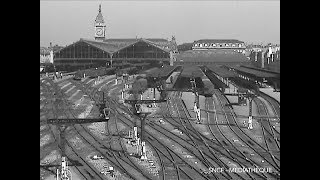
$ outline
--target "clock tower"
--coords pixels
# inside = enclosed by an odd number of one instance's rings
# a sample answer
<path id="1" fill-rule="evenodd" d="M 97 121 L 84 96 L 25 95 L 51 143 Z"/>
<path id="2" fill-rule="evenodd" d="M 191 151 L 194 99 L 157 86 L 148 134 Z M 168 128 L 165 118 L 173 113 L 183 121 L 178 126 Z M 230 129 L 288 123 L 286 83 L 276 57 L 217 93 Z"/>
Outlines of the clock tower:
<path id="1" fill-rule="evenodd" d="M 95 26 L 94 24 L 95 28 L 95 40 L 99 41 L 103 41 L 105 38 L 106 25 L 105 25 L 103 17 L 101 11 L 101 3 L 99 6 L 99 11 L 97 16 L 95 20 Z"/>

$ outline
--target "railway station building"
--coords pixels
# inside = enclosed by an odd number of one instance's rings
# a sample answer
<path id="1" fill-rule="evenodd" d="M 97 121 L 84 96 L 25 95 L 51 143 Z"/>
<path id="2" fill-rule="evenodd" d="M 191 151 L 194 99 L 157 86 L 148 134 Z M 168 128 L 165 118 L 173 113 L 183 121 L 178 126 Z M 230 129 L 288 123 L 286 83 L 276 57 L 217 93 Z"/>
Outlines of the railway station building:
<path id="1" fill-rule="evenodd" d="M 170 41 L 162 38 L 130 38 L 124 39 L 110 38 L 106 38 L 106 24 L 103 18 L 100 4 L 98 14 L 95 19 L 94 26 L 95 32 L 94 39 L 86 39 L 82 38 L 78 41 L 73 43 L 54 53 L 54 57 L 53 60 L 56 67 L 62 70 L 72 70 L 103 66 L 111 66 L 118 63 L 145 63 L 147 62 L 153 64 L 169 64 L 175 56 L 173 55 L 177 53 L 177 46 L 174 35 Z"/>
<path id="2" fill-rule="evenodd" d="M 232 50 L 241 53 L 245 53 L 246 48 L 244 43 L 245 42 L 234 39 L 203 39 L 195 41 L 194 41 L 192 46 L 192 50 L 217 50 L 221 49 L 226 50 Z"/>

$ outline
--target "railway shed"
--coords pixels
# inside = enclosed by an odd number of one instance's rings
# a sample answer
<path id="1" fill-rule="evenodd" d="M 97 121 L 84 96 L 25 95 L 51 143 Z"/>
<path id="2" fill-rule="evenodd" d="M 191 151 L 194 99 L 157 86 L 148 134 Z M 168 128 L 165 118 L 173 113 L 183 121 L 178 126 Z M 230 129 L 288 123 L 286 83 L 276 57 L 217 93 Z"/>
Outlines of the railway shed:
<path id="1" fill-rule="evenodd" d="M 172 42 L 165 39 L 156 38 L 146 39 L 142 38 L 116 39 L 104 39 L 103 41 L 99 41 L 81 38 L 80 40 L 69 45 L 65 47 L 54 53 L 53 58 L 53 62 L 58 69 L 71 71 L 76 70 L 83 68 L 105 66 L 106 64 L 111 65 L 116 64 L 114 63 L 130 62 L 134 64 L 143 62 L 150 63 L 154 65 L 165 64 L 169 64 L 170 58 L 170 54 L 173 50 L 171 46 L 172 46 Z"/>
<path id="2" fill-rule="evenodd" d="M 242 67 L 246 67 L 244 68 L 259 70 L 260 71 L 272 73 L 280 76 L 280 71 L 275 69 L 275 70 L 264 69 L 262 68 L 257 67 L 250 65 L 239 65 Z"/>
<path id="3" fill-rule="evenodd" d="M 200 78 L 204 76 L 204 75 L 201 70 L 198 66 L 194 66 L 190 65 L 192 66 L 188 65 L 190 66 L 183 66 L 183 71 L 182 69 L 181 75 L 182 77 L 186 77 L 190 78 L 192 77 L 197 78 L 195 77 L 200 77 Z"/>
<path id="4" fill-rule="evenodd" d="M 85 76 L 87 76 L 91 78 L 95 78 L 99 76 L 102 76 L 115 74 L 115 68 L 109 68 L 102 67 L 98 68 L 92 68 L 84 70 L 78 70 L 75 74 L 74 78 L 76 79 L 80 79 L 84 77 Z"/>
<path id="5" fill-rule="evenodd" d="M 153 70 L 148 72 L 147 74 L 147 78 L 150 79 L 155 79 L 153 80 L 160 79 L 164 79 L 164 80 L 168 79 L 171 74 L 175 71 L 178 71 L 180 68 L 180 66 L 165 66 L 161 68 L 153 69 Z"/>
<path id="6" fill-rule="evenodd" d="M 150 63 L 135 63 L 137 64 L 133 64 L 131 65 L 135 67 L 139 70 L 147 69 L 150 65 Z"/>
<path id="7" fill-rule="evenodd" d="M 117 75 L 120 76 L 124 74 L 133 75 L 131 74 L 136 74 L 138 71 L 137 67 L 125 67 L 127 68 L 118 69 L 116 72 Z"/>
<path id="8" fill-rule="evenodd" d="M 215 66 L 214 67 L 210 66 L 212 68 L 205 67 L 201 67 L 201 68 L 204 73 L 213 84 L 216 89 L 220 89 L 223 93 L 224 91 L 224 89 L 228 87 L 228 81 L 225 79 L 227 75 L 227 77 L 231 77 L 231 74 L 227 72 L 229 71 Z"/>
<path id="9" fill-rule="evenodd" d="M 266 83 L 274 87 L 275 91 L 276 90 L 280 89 L 280 73 L 278 73 L 268 72 L 256 69 L 245 67 L 247 66 L 228 66 L 229 69 L 233 70 L 239 74 L 239 75 L 245 79 Z"/>
<path id="10" fill-rule="evenodd" d="M 202 83 L 202 77 L 203 79 L 204 75 L 200 68 L 197 66 L 183 66 L 183 69 L 181 73 L 177 79 L 175 85 L 174 83 L 173 89 L 181 91 L 191 91 L 192 87 L 191 83 L 190 81 L 194 78 L 196 85 L 196 89 L 199 91 L 203 91 L 204 85 L 203 81 Z"/>
<path id="11" fill-rule="evenodd" d="M 172 73 L 176 71 L 179 71 L 181 67 L 179 66 L 165 66 L 161 68 L 156 68 L 151 70 L 147 72 L 146 77 L 148 83 L 148 87 L 153 88 L 163 86 L 165 85 L 165 81 L 169 78 Z"/>
<path id="12" fill-rule="evenodd" d="M 205 68 L 204 69 L 208 70 L 212 72 L 218 76 L 224 78 L 234 77 L 238 75 L 233 71 L 228 70 L 230 69 L 224 67 L 224 66 L 208 65 L 203 67 Z"/>
<path id="13" fill-rule="evenodd" d="M 130 67 L 133 65 L 131 64 L 126 62 L 123 62 L 119 63 L 115 63 L 111 66 L 116 68 L 118 69 L 122 69 L 125 68 Z"/>

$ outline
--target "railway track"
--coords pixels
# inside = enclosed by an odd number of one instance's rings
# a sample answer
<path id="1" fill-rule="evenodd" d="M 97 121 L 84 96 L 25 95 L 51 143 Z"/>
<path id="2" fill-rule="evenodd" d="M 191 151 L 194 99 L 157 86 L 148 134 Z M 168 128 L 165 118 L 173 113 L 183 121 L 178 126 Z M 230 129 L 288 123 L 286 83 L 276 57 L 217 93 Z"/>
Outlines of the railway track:
<path id="1" fill-rule="evenodd" d="M 90 90 L 90 86 L 88 87 L 87 88 L 78 84 L 75 85 L 82 90 L 86 95 L 90 97 L 90 99 L 94 101 L 96 103 L 98 103 L 98 99 L 96 96 L 97 88 L 94 88 Z M 152 179 L 147 175 L 138 167 L 135 164 L 128 156 L 126 153 L 122 153 L 124 154 L 124 158 L 120 158 L 123 156 L 120 156 L 119 158 L 138 171 L 147 179 Z M 111 148 L 107 147 L 97 138 L 89 131 L 82 125 L 78 125 L 81 126 L 84 131 L 90 135 L 90 138 L 94 139 L 101 147 L 104 147 L 104 149 L 109 149 Z M 121 169 L 123 173 L 125 173 L 127 172 L 124 167 L 119 168 L 120 167 L 115 164 L 118 163 L 121 165 L 121 164 L 117 158 L 116 154 L 112 151 L 111 152 L 112 154 L 115 159 L 115 161 L 110 161 L 114 163 L 115 167 L 116 166 L 120 169 Z M 122 148 L 122 152 L 124 152 L 124 147 L 123 149 L 121 142 L 120 144 Z M 136 179 L 132 176 L 129 176 L 133 179 Z M 106 159 L 110 160 L 110 156 Z M 78 133 L 81 130 L 77 130 Z M 90 142 L 86 139 L 86 140 L 88 143 Z M 99 95 L 98 96 L 99 98 Z"/>
<path id="2" fill-rule="evenodd" d="M 171 152 L 171 154 L 173 154 L 177 156 L 179 158 L 186 164 L 188 165 L 191 171 L 191 172 L 195 172 L 197 173 L 205 179 L 209 179 L 207 178 L 202 174 L 203 173 L 199 171 L 192 166 L 188 164 L 188 162 L 179 156 L 179 155 L 169 148 L 166 147 L 168 146 L 158 140 L 157 137 L 156 137 L 147 131 L 146 130 L 145 135 L 150 137 L 154 140 L 158 142 L 157 143 Z M 120 116 L 118 120 L 122 120 L 120 121 L 130 127 L 132 127 L 136 125 L 136 123 L 131 121 L 130 119 L 125 116 Z M 139 129 L 142 130 L 138 127 L 138 132 L 139 130 Z M 185 170 L 184 172 L 187 174 L 187 173 Z M 150 127 L 152 126 L 147 126 Z M 163 133 L 162 135 L 164 135 Z"/>
<path id="3" fill-rule="evenodd" d="M 240 151 L 234 146 L 234 149 L 236 149 L 245 160 L 256 166 L 258 165 L 249 159 L 251 158 L 248 158 Z M 237 158 L 232 157 L 232 156 L 229 150 L 227 148 L 227 151 L 231 157 L 230 159 L 234 160 L 235 161 L 239 163 L 237 164 L 241 164 L 237 161 Z M 220 134 L 221 134 L 225 137 L 223 138 L 228 140 L 226 141 L 228 141 L 230 142 L 228 143 L 233 145 L 223 134 L 220 129 Z M 232 129 L 231 129 L 229 121 L 227 124 L 232 131 L 234 130 Z M 261 152 L 257 154 L 261 154 L 260 155 L 264 160 L 264 156 L 261 155 L 263 153 L 261 153 Z M 223 144 L 221 143 L 218 144 L 223 147 Z M 187 118 L 186 118 L 189 122 L 190 124 L 190 120 Z M 256 151 L 254 152 L 257 152 L 254 148 L 250 148 Z M 259 178 L 260 178 L 262 177 L 259 174 L 256 175 L 260 176 Z M 268 177 L 264 176 L 264 180 L 265 179 Z M 270 162 L 269 164 L 274 167 Z M 223 141 L 226 146 L 227 144 Z M 214 133 L 212 133 L 212 130 L 211 132 L 214 136 Z M 245 143 L 248 145 L 248 144 L 246 141 Z M 240 128 L 237 123 L 236 127 L 237 125 Z M 219 129 L 218 125 L 216 125 Z M 247 147 L 251 147 L 250 145 Z M 274 176 L 273 174 L 270 175 Z M 226 118 L 227 120 L 227 115 Z M 211 130 L 211 128 L 209 129 Z M 194 131 L 196 131 L 195 129 Z M 186 107 L 185 108 L 186 110 Z M 201 134 L 200 135 L 201 137 Z M 250 175 L 249 176 L 250 178 Z"/>
<path id="4" fill-rule="evenodd" d="M 67 142 L 66 143 L 66 144 L 74 154 L 77 158 L 78 161 L 87 169 L 89 169 L 89 171 L 87 170 L 85 171 L 86 173 L 83 172 L 84 170 L 79 167 L 75 166 L 73 166 L 76 171 L 81 175 L 83 179 L 86 179 L 91 180 L 93 176 L 96 176 L 101 178 L 99 179 L 104 179 L 100 177 L 99 173 L 96 172 L 81 156 L 77 153 L 76 152 L 72 146 Z M 55 127 L 52 126 L 54 125 L 49 125 L 48 124 L 50 133 L 54 139 L 54 142 L 57 142 L 57 138 L 54 133 L 53 130 Z M 57 107 L 53 107 L 52 111 L 55 113 L 53 113 L 57 118 Z M 57 91 L 52 91 L 54 92 L 51 97 L 53 98 L 58 92 Z M 52 81 L 48 81 L 51 85 L 51 87 L 54 87 L 54 85 Z M 60 146 L 59 149 L 61 153 L 62 151 L 61 147 Z M 68 156 L 67 157 L 68 159 L 72 159 Z M 56 173 L 51 171 L 51 173 L 55 174 Z M 54 90 L 54 88 L 52 89 Z M 92 175 L 93 174 L 95 175 Z"/>
<path id="5" fill-rule="evenodd" d="M 230 129 L 236 134 L 238 138 L 242 140 L 242 142 L 243 142 L 250 147 L 258 154 L 268 163 L 277 171 L 279 171 L 275 173 L 278 174 L 280 173 L 280 166 L 276 163 L 274 158 L 270 151 L 262 146 L 254 140 L 246 133 L 241 129 L 236 119 L 236 116 L 229 106 L 226 106 L 230 112 L 226 112 L 225 108 L 222 108 L 222 109 L 225 114 L 226 120 L 228 120 L 228 123 L 236 124 L 238 126 L 236 127 L 230 126 Z M 220 92 L 214 91 L 214 93 L 217 98 L 219 104 L 222 104 L 220 105 L 226 104 L 226 97 L 223 96 Z M 266 155 L 270 155 L 267 157 L 264 155 L 260 153 L 262 152 L 266 152 Z M 242 134 L 245 136 L 240 136 L 240 134 Z M 230 122 L 231 119 L 234 122 Z M 261 150 L 258 151 L 257 148 Z M 254 147 L 252 146 L 257 145 Z M 270 174 L 273 175 L 274 177 L 274 174 Z M 222 101 L 224 100 L 225 102 Z"/>
<path id="6" fill-rule="evenodd" d="M 129 124 L 125 121 L 121 119 L 122 121 L 123 122 L 129 126 L 130 127 L 132 127 L 135 123 L 136 122 L 132 122 L 132 125 Z M 90 93 L 91 95 L 88 96 L 90 97 L 94 100 L 97 101 L 94 96 L 95 95 L 92 95 L 92 92 L 94 92 L 94 90 Z M 130 122 L 132 121 L 125 116 L 122 116 L 122 118 L 124 118 L 130 121 Z M 164 145 L 163 145 L 159 140 L 158 143 L 162 144 L 163 147 L 167 147 Z M 115 103 L 113 99 L 113 102 L 110 103 L 113 104 Z M 123 113 L 119 112 L 117 113 L 121 114 Z M 117 109 L 113 109 L 116 110 L 117 112 Z M 118 104 L 117 101 L 116 104 Z M 156 138 L 154 137 L 153 137 L 154 139 Z M 185 171 L 184 174 L 186 174 Z M 190 167 L 192 167 L 191 165 Z"/>
<path id="7" fill-rule="evenodd" d="M 89 96 L 94 100 L 96 101 L 95 97 L 92 96 L 92 94 Z M 128 119 L 127 118 L 127 117 L 124 116 L 124 118 Z M 112 103 L 114 103 L 113 101 Z M 155 138 L 154 136 L 153 138 Z M 91 91 L 91 93 L 92 93 L 92 92 Z M 129 126 L 130 126 L 130 125 L 129 124 Z M 159 143 L 160 143 L 160 142 L 159 141 Z M 165 148 L 165 145 L 164 146 Z"/>
<path id="8" fill-rule="evenodd" d="M 246 167 L 248 162 L 252 163 L 252 161 L 248 161 L 250 160 L 245 158 L 247 157 L 241 157 L 244 161 L 240 162 L 239 159 L 239 154 L 237 159 L 234 155 L 232 155 L 230 151 L 227 148 L 225 149 L 226 153 L 230 156 L 226 156 L 226 154 L 224 153 L 221 155 L 227 157 L 236 163 L 241 167 Z M 235 175 L 239 175 L 238 176 L 237 180 L 238 178 L 245 179 L 255 179 L 248 173 L 245 174 L 248 176 L 244 177 L 243 177 L 238 174 Z M 185 107 L 182 109 L 185 114 L 186 117 L 188 113 L 188 112 L 186 107 L 182 100 L 182 105 L 179 107 Z M 192 125 L 189 119 L 188 120 L 188 121 L 190 125 L 193 129 L 192 130 L 193 132 L 197 132 L 198 135 L 201 136 L 203 135 L 199 133 L 198 132 Z M 255 173 L 258 177 L 259 178 L 266 178 L 265 176 L 261 176 L 260 174 Z M 211 146 L 206 143 L 205 143 L 208 149 L 212 148 Z M 225 137 L 222 132 L 221 133 L 225 138 L 228 142 L 229 141 L 228 138 Z M 227 168 L 228 166 L 228 165 L 222 162 Z M 219 145 L 223 147 L 223 145 L 222 143 L 218 143 L 221 144 Z M 203 138 L 202 141 L 205 141 L 205 138 Z M 243 155 L 241 152 L 240 155 Z M 211 131 L 214 134 L 212 135 L 216 134 Z M 235 148 L 236 150 L 238 149 L 236 148 Z M 179 97 L 178 99 L 180 99 Z M 244 164 L 245 163 L 247 164 Z"/>
<path id="9" fill-rule="evenodd" d="M 120 164 L 119 159 L 112 151 L 112 155 L 114 155 L 110 157 L 110 153 L 106 155 L 106 153 L 102 152 L 99 147 L 92 145 L 92 141 L 88 141 L 88 137 L 95 140 L 95 143 L 97 143 L 105 149 L 109 149 L 101 143 L 101 141 L 98 141 L 97 138 L 88 131 L 84 126 L 84 125 L 79 124 L 81 125 L 73 125 L 73 127 L 76 132 L 86 143 L 92 147 L 98 152 L 114 166 L 125 174 L 127 174 L 127 173 L 126 169 L 122 166 L 123 162 L 121 163 Z M 73 113 L 70 107 L 67 107 L 68 111 L 66 113 L 66 109 L 62 109 L 63 112 L 64 110 L 64 114 L 70 114 L 65 116 L 67 117 L 70 118 L 76 118 L 75 114 Z M 64 97 L 62 98 L 66 105 L 67 103 L 68 105 L 68 100 Z M 132 179 L 134 179 L 134 177 L 129 174 L 127 175 Z M 129 162 L 124 160 L 125 164 Z M 82 129 L 78 128 L 81 127 Z M 86 134 L 82 133 L 85 132 Z M 149 179 L 151 178 L 146 178 Z"/>
<path id="10" fill-rule="evenodd" d="M 187 117 L 187 114 L 184 114 L 184 117 L 181 114 L 181 110 L 183 114 L 184 113 L 186 112 L 182 109 L 182 106 L 178 106 L 178 104 L 179 103 L 175 102 L 175 107 L 173 107 L 177 110 L 179 118 L 180 124 L 182 124 L 186 134 L 192 142 L 193 143 L 192 146 L 195 146 L 197 150 L 200 154 L 206 163 L 206 164 L 208 168 L 211 167 L 215 168 L 217 167 L 221 167 L 221 165 L 225 168 L 229 167 L 217 157 L 214 153 L 210 152 L 212 154 L 206 154 L 207 158 L 208 157 L 217 163 L 217 165 L 215 166 L 208 162 L 204 156 L 204 153 L 206 153 L 206 151 L 203 152 L 203 151 L 199 149 L 199 143 L 204 144 L 207 146 L 206 143 L 202 143 L 204 142 L 204 140 L 201 135 L 199 135 L 198 131 L 194 129 L 194 128 Z M 190 134 L 190 128 L 192 133 L 193 132 L 194 132 L 196 137 L 199 137 L 198 142 L 195 142 L 195 141 Z M 232 177 L 230 174 L 226 173 L 227 177 L 232 179 Z M 178 92 L 173 93 L 176 94 L 181 97 L 180 94 L 182 93 Z M 182 121 L 181 117 L 182 118 L 183 118 L 188 119 L 188 121 Z M 214 156 L 216 158 L 214 159 L 210 158 L 210 156 Z M 187 126 L 188 124 L 189 130 L 188 130 L 186 126 Z M 172 100 L 176 100 L 175 98 Z M 239 177 L 240 179 L 243 177 Z M 171 119 L 174 120 L 174 118 Z M 186 123 L 188 122 L 189 124 Z M 200 143 L 199 142 L 200 140 Z M 216 162 L 217 161 L 219 162 Z"/>
<path id="11" fill-rule="evenodd" d="M 257 152 L 257 151 L 256 150 L 256 152 Z"/>
<path id="12" fill-rule="evenodd" d="M 264 99 L 272 109 L 273 112 L 275 117 L 277 117 L 279 118 L 276 118 L 276 122 L 277 120 L 280 124 L 280 102 L 279 102 L 273 98 L 266 94 L 262 92 L 259 93 L 260 97 Z M 272 127 L 273 128 L 275 133 L 280 136 L 280 133 L 276 128 Z M 266 103 L 265 106 L 267 106 Z"/>
<path id="13" fill-rule="evenodd" d="M 162 151 L 157 152 L 159 151 L 155 151 L 158 153 L 158 157 L 160 152 L 161 154 Z M 151 146 L 152 143 L 149 142 L 149 140 L 147 140 Z M 153 149 L 155 149 L 157 148 L 153 146 Z M 126 118 L 125 115 L 124 118 Z M 160 157 L 159 159 L 161 159 Z M 114 101 L 114 100 L 113 99 L 113 101 Z M 130 120 L 129 119 L 129 121 L 130 121 Z M 221 145 L 221 144 L 220 143 L 220 145 Z M 164 147 L 165 147 L 165 146 L 164 145 Z M 163 170 L 163 167 L 162 168 Z M 177 170 L 178 172 L 178 169 Z"/>
<path id="14" fill-rule="evenodd" d="M 270 120 L 269 118 L 265 118 L 260 121 L 261 126 L 263 131 L 262 131 L 264 135 L 264 139 L 267 149 L 272 152 L 280 152 L 280 147 L 279 136 L 276 135 L 275 128 L 271 125 Z M 260 99 L 258 98 L 254 98 L 255 103 L 256 102 L 258 109 L 258 111 L 260 115 L 265 115 L 270 116 L 270 115 L 267 108 L 265 103 Z"/>
<path id="15" fill-rule="evenodd" d="M 231 142 L 230 139 L 225 136 L 220 127 L 218 124 L 218 119 L 217 114 L 214 114 L 214 119 L 216 124 L 215 126 L 218 130 L 220 135 L 221 135 L 219 139 L 215 134 L 217 133 L 214 133 L 212 126 L 214 126 L 215 125 L 210 125 L 208 121 L 208 126 L 211 133 L 215 138 L 220 145 L 223 146 L 223 142 L 227 141 L 232 147 L 234 149 L 248 162 L 249 162 L 251 166 L 256 164 L 249 158 Z M 230 156 L 234 159 L 236 159 L 236 162 L 242 167 L 248 167 L 248 165 L 246 164 L 244 164 L 238 161 L 238 159 L 229 152 L 231 151 L 227 151 Z M 206 98 L 206 105 L 205 103 L 206 109 L 210 110 L 209 109 L 208 98 Z M 212 113 L 206 112 L 207 116 L 207 120 L 211 119 L 210 118 L 210 114 Z M 266 178 L 265 176 L 263 177 L 260 176 L 262 175 L 255 173 L 254 174 L 260 178 Z M 255 179 L 253 176 L 248 173 L 247 174 L 251 179 Z M 214 108 L 215 110 L 215 107 Z M 219 140 L 220 139 L 222 140 Z"/>
<path id="16" fill-rule="evenodd" d="M 164 132 L 167 134 L 171 134 L 175 135 L 175 134 L 171 132 L 166 129 L 164 130 L 168 132 Z M 183 141 L 187 141 L 187 140 L 180 137 L 181 136 L 176 136 L 177 138 L 175 139 L 182 139 Z M 159 125 L 155 124 L 157 126 L 163 129 L 165 129 Z M 211 155 L 210 154 L 205 158 L 210 158 Z M 189 146 L 196 146 L 197 148 L 197 145 L 192 144 Z M 194 150 L 190 150 L 190 149 L 188 150 L 192 152 Z M 187 138 L 190 140 L 191 138 L 192 137 Z M 183 142 L 189 144 L 191 143 L 185 142 Z M 189 130 L 185 132 L 191 131 Z M 174 124 L 173 126 L 175 126 Z M 181 122 L 180 123 L 181 125 Z M 214 157 L 214 154 L 213 155 Z"/>

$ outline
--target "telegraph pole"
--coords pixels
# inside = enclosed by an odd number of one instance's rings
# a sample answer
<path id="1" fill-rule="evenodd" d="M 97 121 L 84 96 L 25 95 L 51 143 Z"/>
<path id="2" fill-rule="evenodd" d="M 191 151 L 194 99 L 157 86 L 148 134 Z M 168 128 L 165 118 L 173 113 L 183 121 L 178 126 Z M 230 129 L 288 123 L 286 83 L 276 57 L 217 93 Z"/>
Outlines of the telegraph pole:
<path id="1" fill-rule="evenodd" d="M 249 110 L 248 125 L 248 129 L 253 129 L 253 125 L 252 120 L 253 116 L 252 118 L 252 102 L 255 97 L 255 95 L 253 94 L 247 94 L 247 97 L 249 101 Z"/>

